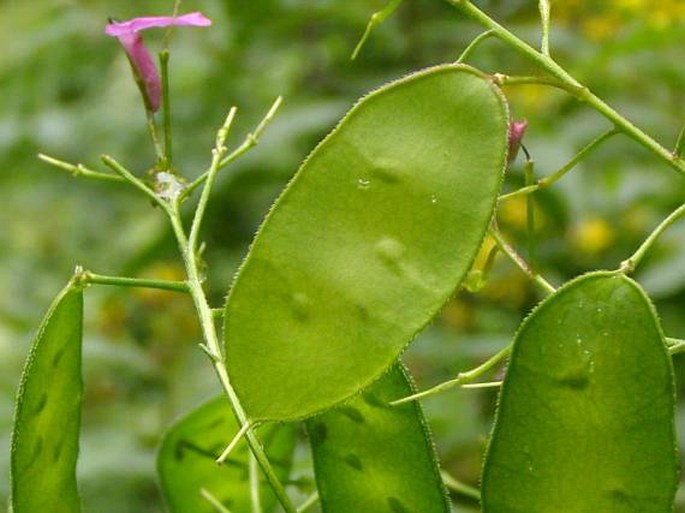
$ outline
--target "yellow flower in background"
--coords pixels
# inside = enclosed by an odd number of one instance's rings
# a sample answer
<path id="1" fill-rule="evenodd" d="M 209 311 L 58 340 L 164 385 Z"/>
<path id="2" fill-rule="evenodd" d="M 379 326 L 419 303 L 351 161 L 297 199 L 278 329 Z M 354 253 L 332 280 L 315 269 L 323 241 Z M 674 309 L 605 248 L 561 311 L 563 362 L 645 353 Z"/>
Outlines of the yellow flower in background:
<path id="1" fill-rule="evenodd" d="M 636 22 L 643 24 L 655 30 L 664 30 L 678 24 L 685 23 L 685 0 L 609 0 L 605 2 L 597 2 L 590 0 L 573 0 L 554 4 L 554 18 L 561 23 L 576 24 L 591 38 L 597 40 L 605 40 L 611 37 L 618 31 L 630 24 Z"/>
<path id="2" fill-rule="evenodd" d="M 572 243 L 578 251 L 588 254 L 599 254 L 611 247 L 615 240 L 615 232 L 608 222 L 600 218 L 589 218 L 580 222 L 573 231 L 571 237 Z"/>

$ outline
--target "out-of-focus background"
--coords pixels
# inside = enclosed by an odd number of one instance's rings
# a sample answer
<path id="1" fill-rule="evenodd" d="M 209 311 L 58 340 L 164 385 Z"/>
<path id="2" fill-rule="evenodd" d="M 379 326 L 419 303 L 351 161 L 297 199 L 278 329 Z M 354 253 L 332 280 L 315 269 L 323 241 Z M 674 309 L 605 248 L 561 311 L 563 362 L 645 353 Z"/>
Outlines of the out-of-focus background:
<path id="1" fill-rule="evenodd" d="M 38 151 L 100 169 L 99 156 L 108 152 L 141 175 L 154 163 L 141 103 L 124 54 L 116 41 L 102 34 L 107 19 L 170 14 L 172 0 L 1 0 L 0 11 L 0 257 L 0 501 L 6 500 L 8 489 L 8 448 L 16 387 L 30 341 L 48 305 L 79 264 L 97 273 L 181 279 L 182 271 L 171 235 L 159 210 L 125 186 L 76 179 L 37 160 Z M 233 104 L 240 110 L 230 141 L 237 145 L 279 94 L 286 102 L 259 146 L 223 174 L 210 207 L 204 235 L 211 302 L 220 307 L 235 271 L 263 214 L 308 152 L 359 96 L 391 79 L 423 67 L 454 60 L 481 29 L 441 0 L 407 0 L 373 36 L 355 62 L 348 58 L 371 13 L 384 5 L 383 0 L 186 0 L 180 11 L 203 10 L 215 23 L 210 29 L 178 29 L 172 41 L 171 75 L 176 161 L 181 172 L 193 178 L 208 164 L 215 131 Z M 154 455 L 161 434 L 170 421 L 218 390 L 210 366 L 197 346 L 199 335 L 189 299 L 172 293 L 93 288 L 86 295 L 85 397 L 80 484 L 86 513 L 163 512 L 155 480 Z M 685 4 L 681 1 L 569 0 L 553 3 L 552 47 L 555 57 L 578 78 L 665 145 L 672 146 L 685 118 Z M 608 141 L 552 189 L 537 195 L 538 269 L 556 285 L 591 268 L 616 268 L 660 220 L 684 200 L 684 179 L 623 136 Z M 459 292 L 404 357 L 422 389 L 478 363 L 506 344 L 540 295 L 521 272 L 500 256 L 486 285 L 479 293 Z M 506 88 L 514 117 L 530 121 L 525 143 L 540 176 L 553 172 L 609 125 L 603 118 L 562 92 L 534 86 Z M 494 391 L 454 390 L 424 402 L 444 468 L 463 481 L 476 486 L 495 401 Z M 670 228 L 636 275 L 656 303 L 668 336 L 685 337 L 685 222 Z M 532 43 L 539 40 L 536 0 L 494 0 L 475 2 Z M 525 75 L 537 73 L 529 63 L 494 39 L 476 51 L 470 62 L 486 71 Z M 499 212 L 499 223 L 506 236 L 526 255 L 524 200 L 507 202 Z M 304 446 L 298 453 L 295 476 L 306 490 L 310 463 Z M 517 187 L 523 181 L 520 160 L 509 172 L 506 188 Z M 456 512 L 479 511 L 472 500 L 454 495 Z M 148 46 L 159 49 L 163 32 L 145 32 Z M 678 430 L 685 436 L 685 408 L 678 409 Z M 676 372 L 683 377 L 685 360 L 676 357 Z M 685 511 L 685 495 L 680 494 L 677 511 Z"/>

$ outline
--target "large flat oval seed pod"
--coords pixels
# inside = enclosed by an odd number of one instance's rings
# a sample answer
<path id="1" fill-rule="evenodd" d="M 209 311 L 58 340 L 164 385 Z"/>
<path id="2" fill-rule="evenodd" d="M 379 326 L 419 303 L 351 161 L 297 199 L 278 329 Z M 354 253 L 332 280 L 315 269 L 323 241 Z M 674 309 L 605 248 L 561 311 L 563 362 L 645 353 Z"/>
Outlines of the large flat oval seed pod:
<path id="1" fill-rule="evenodd" d="M 388 368 L 411 338 L 429 322 L 458 286 L 470 266 L 491 219 L 506 160 L 508 117 L 505 100 L 489 78 L 469 67 L 450 65 L 425 70 L 383 87 L 360 101 L 307 159 L 265 219 L 236 278 L 227 300 L 224 332 L 228 372 L 250 420 L 282 420 L 304 418 L 341 401 L 370 384 Z"/>
<path id="2" fill-rule="evenodd" d="M 78 513 L 81 509 L 76 479 L 76 467 L 78 454 L 81 414 L 82 386 L 81 368 L 82 346 L 83 297 L 82 290 L 69 285 L 58 296 L 46 315 L 31 348 L 23 373 L 17 400 L 11 448 L 11 505 L 13 513 Z"/>
<path id="3" fill-rule="evenodd" d="M 411 403 L 393 407 L 388 402 L 412 394 L 413 389 L 399 363 L 387 374 L 358 396 L 342 405 L 308 420 L 307 427 L 311 442 L 317 484 L 323 513 L 371 512 L 376 513 L 448 513 L 450 509 L 438 469 L 434 450 L 419 403 Z"/>
<path id="4" fill-rule="evenodd" d="M 591 273 L 571 282 L 541 304 L 523 324 L 515 340 L 510 364 L 502 387 L 497 417 L 485 463 L 482 488 L 484 513 L 668 513 L 672 511 L 678 479 L 674 426 L 674 381 L 672 367 L 658 319 L 649 300 L 637 284 L 623 275 L 614 273 Z"/>

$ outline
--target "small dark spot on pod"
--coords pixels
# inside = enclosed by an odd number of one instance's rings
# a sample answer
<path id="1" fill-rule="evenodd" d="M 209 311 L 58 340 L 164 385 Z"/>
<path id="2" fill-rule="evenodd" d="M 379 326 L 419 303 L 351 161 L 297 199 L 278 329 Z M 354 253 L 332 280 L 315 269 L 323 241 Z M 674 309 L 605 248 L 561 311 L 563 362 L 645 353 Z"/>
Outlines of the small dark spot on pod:
<path id="1" fill-rule="evenodd" d="M 363 471 L 363 465 L 361 461 L 357 455 L 352 453 L 351 453 L 344 457 L 345 464 L 346 463 L 351 467 L 359 471 Z"/>
<path id="2" fill-rule="evenodd" d="M 375 394 L 369 391 L 362 393 L 362 397 L 365 402 L 370 406 L 383 408 L 388 407 L 388 404 Z"/>
<path id="3" fill-rule="evenodd" d="M 43 393 L 39 398 L 36 405 L 34 410 L 35 414 L 39 414 L 44 410 L 47 403 L 47 393 Z"/>
<path id="4" fill-rule="evenodd" d="M 406 508 L 398 498 L 392 496 L 387 498 L 387 502 L 391 511 L 394 513 L 410 513 L 409 509 Z"/>
<path id="5" fill-rule="evenodd" d="M 353 421 L 357 423 L 364 423 L 365 420 L 363 416 L 360 411 L 353 407 L 348 406 L 344 406 L 339 408 L 339 412 L 341 413 Z"/>

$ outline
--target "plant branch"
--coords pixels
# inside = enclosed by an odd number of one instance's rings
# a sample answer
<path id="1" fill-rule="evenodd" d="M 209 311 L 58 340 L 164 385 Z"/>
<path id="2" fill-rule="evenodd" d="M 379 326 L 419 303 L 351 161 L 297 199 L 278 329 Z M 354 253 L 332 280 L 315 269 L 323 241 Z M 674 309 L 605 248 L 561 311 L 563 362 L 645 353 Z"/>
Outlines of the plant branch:
<path id="1" fill-rule="evenodd" d="M 318 492 L 313 492 L 298 508 L 296 513 L 305 513 L 308 511 L 318 503 L 320 498 Z"/>
<path id="2" fill-rule="evenodd" d="M 193 252 L 197 252 L 197 245 L 199 236 L 199 232 L 209 198 L 217 175 L 220 168 L 221 161 L 227 150 L 225 143 L 237 111 L 236 107 L 232 107 L 229 111 L 224 123 L 217 133 L 215 148 L 212 151 L 212 160 L 204 187 L 194 215 L 188 240 L 189 250 Z"/>
<path id="3" fill-rule="evenodd" d="M 219 513 L 233 513 L 229 509 L 220 502 L 211 492 L 204 488 L 200 488 L 200 492 L 201 496 L 211 504 L 215 509 Z"/>
<path id="4" fill-rule="evenodd" d="M 682 151 L 685 144 L 685 124 L 681 129 L 675 144 L 674 149 L 672 153 L 673 157 L 677 159 L 682 158 Z"/>
<path id="5" fill-rule="evenodd" d="M 490 235 L 494 238 L 498 246 L 510 259 L 516 265 L 537 284 L 549 294 L 555 293 L 556 289 L 549 282 L 531 268 L 529 264 L 505 241 L 502 235 L 497 228 L 492 224 L 489 230 Z"/>
<path id="6" fill-rule="evenodd" d="M 383 23 L 399 6 L 402 2 L 402 0 L 392 0 L 382 9 L 372 14 L 368 22 L 364 32 L 357 44 L 351 56 L 351 60 L 355 60 L 366 42 L 375 28 Z"/>
<path id="7" fill-rule="evenodd" d="M 171 211 L 168 203 L 161 199 L 157 194 L 138 178 L 125 168 L 113 158 L 107 155 L 102 155 L 101 159 L 105 165 L 111 169 L 128 182 L 146 195 L 170 217 L 171 215 Z"/>
<path id="8" fill-rule="evenodd" d="M 501 195 L 497 201 L 502 202 L 517 196 L 534 192 L 545 188 L 553 184 L 558 181 L 570 171 L 583 159 L 592 151 L 606 140 L 619 133 L 616 128 L 612 128 L 599 136 L 593 140 L 584 147 L 571 159 L 563 166 L 552 174 L 540 179 L 533 185 L 528 185 L 510 193 Z"/>
<path id="9" fill-rule="evenodd" d="M 685 203 L 675 210 L 658 225 L 634 253 L 620 264 L 620 271 L 624 273 L 632 273 L 642 260 L 646 254 L 651 248 L 662 233 L 671 225 L 685 215 Z"/>
<path id="10" fill-rule="evenodd" d="M 78 276 L 78 280 L 85 285 L 90 284 L 140 288 L 145 288 L 163 290 L 184 293 L 189 293 L 189 288 L 187 283 L 182 281 L 174 281 L 111 276 L 96 274 L 89 271 L 81 271 Z"/>
<path id="11" fill-rule="evenodd" d="M 170 55 L 169 51 L 165 48 L 159 55 L 160 66 L 162 85 L 163 113 L 164 147 L 164 165 L 165 169 L 171 169 L 173 165 L 172 144 L 171 113 L 170 99 L 169 76 L 168 66 Z"/>
<path id="12" fill-rule="evenodd" d="M 219 164 L 219 170 L 237 159 L 258 144 L 260 137 L 268 125 L 273 119 L 282 102 L 282 97 L 279 96 L 275 101 L 265 116 L 256 127 L 254 131 L 248 134 L 242 144 L 222 160 Z M 203 184 L 207 179 L 211 171 L 210 168 L 187 186 L 182 193 L 179 200 L 181 201 L 191 194 L 195 189 Z"/>
<path id="13" fill-rule="evenodd" d="M 250 489 L 250 493 L 252 509 L 252 513 L 263 513 L 263 510 L 261 502 L 260 485 L 260 479 L 258 463 L 254 456 L 250 451 L 249 456 L 249 469 Z"/>
<path id="14" fill-rule="evenodd" d="M 419 400 L 474 381 L 498 365 L 505 358 L 510 354 L 512 347 L 511 343 L 480 365 L 468 371 L 459 373 L 456 378 L 449 380 L 424 391 L 393 401 L 389 404 L 396 406 L 408 402 Z"/>
<path id="15" fill-rule="evenodd" d="M 479 35 L 471 41 L 456 61 L 457 64 L 465 62 L 475 49 L 486 40 L 496 35 L 494 30 L 487 30 Z"/>
<path id="16" fill-rule="evenodd" d="M 539 8 L 541 19 L 542 34 L 541 41 L 541 53 L 546 56 L 550 57 L 549 43 L 550 27 L 550 13 L 551 9 L 549 0 L 539 0 Z"/>
<path id="17" fill-rule="evenodd" d="M 578 91 L 575 95 L 578 99 L 586 103 L 609 120 L 621 131 L 647 149 L 678 172 L 685 174 L 685 160 L 676 156 L 620 114 L 573 77 L 550 57 L 538 51 L 491 18 L 468 0 L 447 0 L 447 2 L 456 7 L 487 29 L 495 31 L 497 37 L 534 62 L 552 76 L 558 79 L 569 87 Z"/>
<path id="18" fill-rule="evenodd" d="M 440 473 L 444 484 L 448 490 L 477 501 L 480 501 L 481 496 L 480 491 L 476 488 L 461 482 L 442 469 Z"/>
<path id="19" fill-rule="evenodd" d="M 119 175 L 94 171 L 81 164 L 73 164 L 42 154 L 38 154 L 39 159 L 57 168 L 68 172 L 75 177 L 82 177 L 111 182 L 123 183 L 127 181 Z"/>

